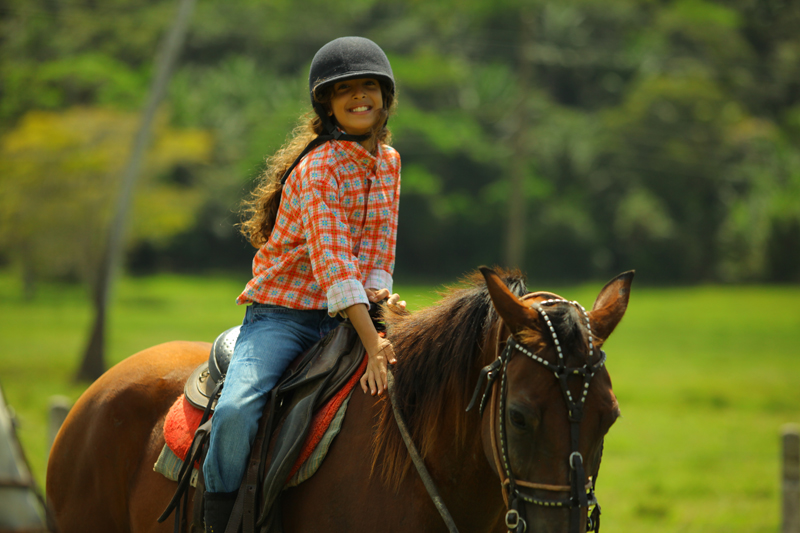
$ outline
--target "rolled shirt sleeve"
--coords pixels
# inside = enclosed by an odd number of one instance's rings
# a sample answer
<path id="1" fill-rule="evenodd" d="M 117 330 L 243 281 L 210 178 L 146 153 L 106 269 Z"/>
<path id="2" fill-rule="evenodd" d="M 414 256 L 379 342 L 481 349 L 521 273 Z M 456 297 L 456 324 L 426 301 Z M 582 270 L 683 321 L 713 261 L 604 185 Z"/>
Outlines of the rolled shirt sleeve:
<path id="1" fill-rule="evenodd" d="M 370 304 L 363 286 L 358 280 L 349 279 L 335 284 L 327 290 L 328 308 L 328 315 L 333 316 L 355 304 L 362 303 L 369 306 Z"/>
<path id="2" fill-rule="evenodd" d="M 381 269 L 374 269 L 370 271 L 365 284 L 366 288 L 379 290 L 384 288 L 388 289 L 390 293 L 392 293 L 393 287 L 393 278 L 389 273 Z"/>

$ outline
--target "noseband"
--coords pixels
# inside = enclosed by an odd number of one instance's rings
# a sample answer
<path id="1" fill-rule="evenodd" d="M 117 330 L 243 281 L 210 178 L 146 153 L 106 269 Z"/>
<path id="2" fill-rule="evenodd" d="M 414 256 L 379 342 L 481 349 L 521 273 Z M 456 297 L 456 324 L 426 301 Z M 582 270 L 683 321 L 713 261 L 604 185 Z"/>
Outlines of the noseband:
<path id="1" fill-rule="evenodd" d="M 483 391 L 480 404 L 480 411 L 482 415 L 491 388 L 491 403 L 492 451 L 507 508 L 505 520 L 509 533 L 524 533 L 527 528 L 525 503 L 549 507 L 569 508 L 570 514 L 570 533 L 580 533 L 581 508 L 594 507 L 588 519 L 587 531 L 599 531 L 600 507 L 594 493 L 597 473 L 586 482 L 582 455 L 579 451 L 580 423 L 583 417 L 585 402 L 592 378 L 604 364 L 606 359 L 605 353 L 600 349 L 601 359 L 593 365 L 589 364 L 594 354 L 591 327 L 588 314 L 578 302 L 558 299 L 549 299 L 534 307 L 548 326 L 558 354 L 558 363 L 554 364 L 531 352 L 510 336 L 504 349 L 493 362 L 482 370 L 468 410 L 472 408 L 482 387 Z M 518 351 L 553 372 L 558 381 L 567 407 L 570 426 L 570 453 L 568 460 L 570 471 L 570 485 L 556 485 L 532 482 L 516 479 L 510 465 L 505 424 L 508 363 Z M 557 303 L 568 303 L 580 310 L 585 320 L 588 333 L 589 354 L 585 365 L 577 367 L 567 367 L 560 342 L 544 306 L 552 305 Z M 579 398 L 575 400 L 568 386 L 569 376 L 582 376 L 583 384 Z M 554 492 L 568 492 L 570 497 L 546 499 L 537 497 L 526 491 L 531 489 Z M 499 387 L 494 387 L 498 377 L 502 378 Z"/>

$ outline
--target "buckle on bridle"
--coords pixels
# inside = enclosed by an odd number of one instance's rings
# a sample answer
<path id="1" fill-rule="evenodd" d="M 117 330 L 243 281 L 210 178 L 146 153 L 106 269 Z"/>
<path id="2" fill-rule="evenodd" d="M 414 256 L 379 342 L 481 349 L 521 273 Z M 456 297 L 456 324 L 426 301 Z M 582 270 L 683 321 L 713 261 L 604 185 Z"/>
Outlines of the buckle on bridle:
<path id="1" fill-rule="evenodd" d="M 577 468 L 575 463 L 574 460 L 576 456 L 580 461 L 581 465 L 583 461 L 582 454 L 581 456 L 580 452 L 576 451 L 572 452 L 569 458 L 569 463 L 570 467 L 574 470 Z"/>
<path id="2" fill-rule="evenodd" d="M 526 531 L 527 527 L 526 521 L 519 516 L 519 512 L 515 509 L 509 509 L 506 514 L 505 519 L 505 524 L 509 531 L 515 531 L 518 533 L 523 533 Z M 517 531 L 520 524 L 522 525 L 522 531 Z"/>
<path id="3" fill-rule="evenodd" d="M 480 394 L 479 414 L 482 415 L 485 407 L 487 397 L 490 389 L 493 383 L 499 376 L 498 370 L 501 368 L 503 361 L 501 358 L 497 358 L 493 362 L 482 369 L 470 402 L 465 411 L 469 411 L 474 407 Z"/>

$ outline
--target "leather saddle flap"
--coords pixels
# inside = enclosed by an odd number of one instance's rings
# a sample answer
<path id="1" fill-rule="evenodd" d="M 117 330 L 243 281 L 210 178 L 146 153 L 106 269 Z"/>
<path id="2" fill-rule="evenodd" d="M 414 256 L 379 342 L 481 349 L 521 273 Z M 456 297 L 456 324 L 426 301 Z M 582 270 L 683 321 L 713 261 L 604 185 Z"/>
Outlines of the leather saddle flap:
<path id="1" fill-rule="evenodd" d="M 284 404 L 282 411 L 286 413 L 271 451 L 269 463 L 263 483 L 262 502 L 262 518 L 268 514 L 272 505 L 284 487 L 291 470 L 300 454 L 312 422 L 314 412 L 334 395 L 360 365 L 365 355 L 365 350 L 354 329 L 350 324 L 343 324 L 330 334 L 330 343 L 322 347 L 325 353 L 321 354 L 310 364 L 291 375 L 277 387 L 270 401 L 280 404 L 282 399 Z"/>
<path id="2" fill-rule="evenodd" d="M 274 444 L 268 455 L 269 445 L 262 450 L 261 462 L 259 470 L 266 471 L 263 481 L 261 518 L 267 518 L 301 452 L 312 423 L 314 412 L 331 399 L 353 374 L 364 359 L 365 350 L 352 324 L 346 321 L 333 330 L 328 335 L 295 359 L 271 393 L 263 414 L 259 432 L 266 428 L 266 434 L 258 437 Z M 187 401 L 199 409 L 206 409 L 217 385 L 215 378 L 217 368 L 209 370 L 209 361 L 205 361 L 192 372 L 184 388 Z M 232 348 L 239 328 L 233 328 L 220 335 L 214 344 Z M 277 438 L 271 439 L 275 421 L 283 419 Z M 224 342 L 217 342 L 225 335 Z M 211 358 L 216 356 L 212 349 Z M 257 457 L 251 457 L 251 462 Z"/>

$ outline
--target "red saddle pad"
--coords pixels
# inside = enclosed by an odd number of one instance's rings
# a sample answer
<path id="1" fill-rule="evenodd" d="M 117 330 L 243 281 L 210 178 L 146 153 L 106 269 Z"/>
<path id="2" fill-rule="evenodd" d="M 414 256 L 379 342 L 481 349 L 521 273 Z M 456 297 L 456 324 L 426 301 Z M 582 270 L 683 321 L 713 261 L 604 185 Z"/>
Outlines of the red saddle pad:
<path id="1" fill-rule="evenodd" d="M 182 393 L 171 407 L 167 415 L 164 426 L 164 435 L 166 443 L 169 447 L 181 460 L 185 459 L 191 445 L 195 431 L 199 426 L 203 411 L 190 404 Z M 360 366 L 338 392 L 319 409 L 314 415 L 309 432 L 297 461 L 287 479 L 291 478 L 305 461 L 309 458 L 324 435 L 343 402 L 348 396 L 366 370 L 367 358 L 366 353 Z"/>

